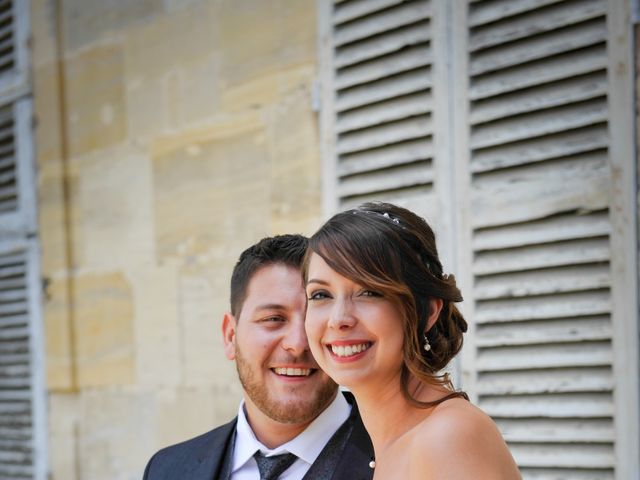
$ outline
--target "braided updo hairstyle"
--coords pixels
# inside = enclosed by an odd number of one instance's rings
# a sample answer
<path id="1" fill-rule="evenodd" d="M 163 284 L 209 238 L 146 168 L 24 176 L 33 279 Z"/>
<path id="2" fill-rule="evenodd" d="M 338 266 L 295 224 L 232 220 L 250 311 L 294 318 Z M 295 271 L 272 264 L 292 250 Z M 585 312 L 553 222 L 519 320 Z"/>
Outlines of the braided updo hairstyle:
<path id="1" fill-rule="evenodd" d="M 358 208 L 339 213 L 326 222 L 310 239 L 306 265 L 311 253 L 317 253 L 336 272 L 367 288 L 378 291 L 395 304 L 401 314 L 404 334 L 401 386 L 404 396 L 411 404 L 423 408 L 429 407 L 455 396 L 467 397 L 464 393 L 455 391 L 447 375 L 439 373 L 462 348 L 463 334 L 467 329 L 467 323 L 453 302 L 462 302 L 462 296 L 456 285 L 454 275 L 445 275 L 437 252 L 434 232 L 425 220 L 407 209 L 388 203 L 371 202 L 362 204 Z M 425 383 L 446 388 L 450 393 L 433 402 L 423 402 L 416 399 L 409 390 L 409 380 L 412 376 Z M 430 311 L 430 300 L 435 298 L 442 299 L 443 307 L 435 323 L 427 331 L 427 321 Z M 423 347 L 425 334 L 432 348 L 427 352 Z"/>

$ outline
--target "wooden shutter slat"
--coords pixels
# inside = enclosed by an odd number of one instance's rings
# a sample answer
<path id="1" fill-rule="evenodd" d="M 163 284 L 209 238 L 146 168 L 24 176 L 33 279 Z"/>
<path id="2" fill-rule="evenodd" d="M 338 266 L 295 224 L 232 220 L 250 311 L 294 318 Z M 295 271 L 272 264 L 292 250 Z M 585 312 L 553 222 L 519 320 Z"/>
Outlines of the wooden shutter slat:
<path id="1" fill-rule="evenodd" d="M 470 74 L 475 76 L 511 67 L 535 60 L 605 42 L 607 34 L 605 22 L 599 19 L 587 22 L 583 24 L 551 32 L 543 36 L 529 38 L 523 41 L 515 42 L 499 47 L 477 52 L 473 56 L 469 65 Z"/>
<path id="2" fill-rule="evenodd" d="M 580 238 L 602 237 L 609 234 L 611 230 L 607 211 L 592 212 L 578 212 L 564 213 L 539 220 L 533 220 L 529 222 L 502 226 L 498 228 L 491 228 L 475 230 L 472 245 L 475 251 L 501 249 L 536 244 L 547 243 Z"/>
<path id="3" fill-rule="evenodd" d="M 417 163 L 396 167 L 391 175 L 389 170 L 385 170 L 371 172 L 364 175 L 349 177 L 340 181 L 338 188 L 340 195 L 344 197 L 379 191 L 392 190 L 419 185 L 427 185 L 433 182 L 432 170 L 425 167 L 423 164 Z"/>
<path id="4" fill-rule="evenodd" d="M 357 1 L 346 2 L 335 5 L 335 10 L 333 16 L 333 21 L 335 25 L 347 22 L 393 6 L 398 5 L 406 0 L 355 0 Z"/>
<path id="5" fill-rule="evenodd" d="M 414 187 L 407 187 L 397 190 L 380 192 L 378 191 L 351 197 L 341 197 L 341 204 L 343 209 L 349 209 L 354 208 L 364 202 L 373 201 L 379 201 L 388 202 L 396 204 L 400 204 L 410 202 L 421 205 L 433 205 L 435 199 L 432 190 L 428 187 L 420 186 Z"/>
<path id="6" fill-rule="evenodd" d="M 533 139 L 529 139 L 525 142 L 520 142 L 496 146 L 477 151 L 470 165 L 471 173 L 481 173 L 499 169 L 525 165 L 530 163 L 543 162 L 547 160 L 573 156 L 581 153 L 605 149 L 608 145 L 608 137 L 605 125 L 597 125 L 573 131 L 566 131 L 559 134 L 549 135 Z"/>
<path id="7" fill-rule="evenodd" d="M 589 238 L 549 244 L 533 245 L 511 249 L 481 252 L 476 254 L 473 271 L 477 276 L 509 272 L 520 272 L 544 268 L 595 263 L 607 261 L 610 257 L 608 240 L 605 236 L 598 238 Z"/>
<path id="8" fill-rule="evenodd" d="M 481 300 L 517 297 L 525 297 L 533 295 L 541 295 L 557 293 L 562 293 L 607 288 L 611 285 L 609 269 L 606 263 L 591 265 L 572 266 L 555 269 L 548 269 L 523 272 L 519 271 L 510 274 L 494 275 L 486 277 L 478 277 L 476 284 L 476 299 Z"/>
<path id="9" fill-rule="evenodd" d="M 24 264 L 4 263 L 6 264 L 0 264 L 0 278 L 3 278 L 19 276 L 23 276 L 26 274 L 26 270 Z"/>
<path id="10" fill-rule="evenodd" d="M 0 329 L 0 341 L 23 339 L 28 338 L 28 333 L 29 335 L 28 329 L 25 325 L 21 327 Z"/>
<path id="11" fill-rule="evenodd" d="M 494 300 L 478 302 L 474 319 L 479 324 L 497 322 L 511 322 L 544 319 L 553 319 L 563 317 L 578 317 L 587 315 L 608 314 L 611 310 L 610 292 L 599 290 L 597 291 L 564 293 L 560 294 L 535 297 L 527 299 Z"/>
<path id="12" fill-rule="evenodd" d="M 529 114 L 474 127 L 471 137 L 471 148 L 479 149 L 541 136 L 579 128 L 605 122 L 607 118 L 607 108 L 605 100 L 596 99 L 591 101 Z"/>
<path id="13" fill-rule="evenodd" d="M 476 28 L 472 30 L 469 41 L 469 48 L 471 52 L 540 34 L 603 16 L 607 12 L 603 0 L 581 0 L 577 2 L 562 2 L 546 8 L 533 11 L 528 15 L 510 19 L 505 22 L 493 23 L 486 28 Z"/>
<path id="14" fill-rule="evenodd" d="M 516 443 L 511 446 L 512 453 L 519 465 L 527 467 L 546 466 L 584 469 L 589 468 L 612 468 L 615 464 L 615 458 L 612 446 L 608 445 L 591 444 L 571 445 L 563 445 L 561 448 L 555 445 L 528 445 L 522 447 Z M 555 478 L 566 478 L 560 470 L 560 476 Z M 595 478 L 604 478 L 601 476 Z"/>
<path id="15" fill-rule="evenodd" d="M 354 108 L 379 102 L 383 100 L 431 89 L 431 75 L 429 69 L 418 69 L 399 75 L 387 78 L 339 93 L 335 102 L 336 111 L 340 113 Z"/>
<path id="16" fill-rule="evenodd" d="M 393 54 L 365 62 L 346 68 L 340 69 L 336 76 L 334 86 L 336 91 L 340 92 L 347 88 L 371 82 L 412 70 L 430 65 L 431 63 L 431 51 L 429 43 L 406 48 Z"/>
<path id="17" fill-rule="evenodd" d="M 429 114 L 432 110 L 432 106 L 431 95 L 427 93 L 419 93 L 374 104 L 354 110 L 342 115 L 336 123 L 336 130 L 339 134 L 351 131 L 370 127 L 408 118 L 413 116 Z M 2 177 L 0 174 L 0 182 Z"/>
<path id="18" fill-rule="evenodd" d="M 600 393 L 578 394 L 580 393 L 570 394 L 524 395 L 505 397 L 482 397 L 479 403 L 482 409 L 492 416 L 500 418 L 528 418 L 532 417 L 549 418 L 600 418 L 604 415 L 612 416 L 613 412 L 613 402 L 610 394 Z"/>
<path id="19" fill-rule="evenodd" d="M 577 343 L 554 344 L 548 345 L 531 345 L 499 347 L 488 349 L 480 349 L 477 360 L 479 370 L 483 372 L 494 371 L 501 372 L 511 370 L 557 368 L 583 366 L 606 366 L 611 364 L 612 354 L 610 341 L 590 342 L 584 345 Z"/>
<path id="20" fill-rule="evenodd" d="M 581 77 L 575 77 L 563 82 L 556 82 L 539 87 L 529 89 L 524 92 L 517 92 L 481 102 L 476 102 L 469 118 L 472 125 L 476 125 L 513 116 L 545 109 L 562 106 L 606 96 L 607 90 L 607 84 L 605 71 L 598 74 Z"/>
<path id="21" fill-rule="evenodd" d="M 17 313 L 28 312 L 28 306 L 26 302 L 15 302 L 13 303 L 0 304 L 0 315 L 4 315 L 6 314 L 11 315 Z"/>
<path id="22" fill-rule="evenodd" d="M 586 442 L 608 443 L 614 441 L 614 429 L 611 421 L 593 419 L 580 421 L 560 419 L 537 419 L 525 422 L 514 420 L 499 420 L 498 425 L 508 441 L 521 442 L 541 442 L 562 443 L 588 441 Z"/>
<path id="23" fill-rule="evenodd" d="M 419 138 L 430 135 L 432 130 L 430 118 L 426 117 L 400 121 L 387 125 L 347 134 L 340 137 L 337 143 L 337 152 L 340 154 L 350 153 L 391 144 Z"/>
<path id="24" fill-rule="evenodd" d="M 493 72 L 489 75 L 477 77 L 469 88 L 469 97 L 473 101 L 552 82 L 569 78 L 578 75 L 582 75 L 605 70 L 607 65 L 606 48 L 602 43 L 594 46 L 549 57 L 546 57 L 507 69 Z"/>
<path id="25" fill-rule="evenodd" d="M 334 45 L 339 46 L 379 34 L 385 31 L 395 29 L 429 18 L 431 13 L 430 3 L 422 1 L 420 2 L 402 4 L 391 11 L 379 13 L 368 16 L 361 20 L 352 21 L 338 29 L 333 37 Z"/>
<path id="26" fill-rule="evenodd" d="M 560 2 L 565 0 L 522 0 L 518 1 L 508 0 L 499 0 L 497 1 L 472 3 L 470 7 L 471 12 L 469 18 L 469 26 L 473 27 L 487 23 L 489 23 L 516 15 L 521 14 L 534 9 Z"/>
<path id="27" fill-rule="evenodd" d="M 611 321 L 608 315 L 597 315 L 589 314 L 581 317 L 561 318 L 555 318 L 532 321 L 507 323 L 503 322 L 478 325 L 477 338 L 477 346 L 481 347 L 538 344 L 557 342 L 578 342 L 610 339 L 612 335 Z"/>
<path id="28" fill-rule="evenodd" d="M 25 315 L 4 315 L 0 317 L 0 328 L 13 327 L 11 326 L 26 325 L 28 322 L 28 317 Z"/>
<path id="29" fill-rule="evenodd" d="M 482 372 L 480 376 L 480 382 L 478 386 L 478 392 L 480 396 L 504 395 L 574 393 L 597 392 L 611 392 L 613 388 L 610 368 L 604 367 L 579 367 L 571 366 L 567 368 L 556 368 L 549 370 L 518 370 L 510 371 Z M 581 423 L 573 419 L 573 423 Z"/>
<path id="30" fill-rule="evenodd" d="M 337 167 L 337 175 L 341 177 L 357 173 L 381 169 L 418 161 L 430 159 L 433 157 L 433 146 L 430 138 L 428 137 L 383 147 L 368 151 L 355 153 L 342 156 Z"/>
<path id="31" fill-rule="evenodd" d="M 422 22 L 410 26 L 404 29 L 387 33 L 368 40 L 364 40 L 353 45 L 343 47 L 336 50 L 335 57 L 335 64 L 336 68 L 341 68 L 385 55 L 388 55 L 401 50 L 406 47 L 415 45 L 429 41 L 431 35 L 429 22 Z"/>
<path id="32" fill-rule="evenodd" d="M 478 178 L 471 194 L 472 201 L 471 208 L 473 215 L 471 219 L 474 228 L 484 228 L 503 225 L 507 225 L 544 218 L 563 212 L 585 212 L 602 210 L 608 206 L 608 172 L 606 158 L 594 157 L 588 160 L 578 161 L 573 159 L 562 162 L 545 164 L 541 169 L 530 168 L 508 171 L 503 175 L 496 174 L 482 182 Z M 527 208 L 521 208 L 526 204 Z"/>

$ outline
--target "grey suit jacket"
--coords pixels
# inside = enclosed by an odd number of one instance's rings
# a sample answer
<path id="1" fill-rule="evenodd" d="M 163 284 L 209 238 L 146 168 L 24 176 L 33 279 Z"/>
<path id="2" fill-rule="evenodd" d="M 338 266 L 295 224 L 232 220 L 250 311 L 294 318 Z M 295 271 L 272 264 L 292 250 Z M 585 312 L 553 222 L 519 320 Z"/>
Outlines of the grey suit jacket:
<path id="1" fill-rule="evenodd" d="M 230 422 L 204 434 L 181 443 L 162 449 L 153 456 L 148 463 L 145 470 L 143 480 L 219 480 L 221 473 L 221 469 L 227 448 L 232 448 L 231 442 L 236 424 L 237 418 Z M 352 406 L 351 416 L 354 420 L 354 427 L 338 464 L 331 479 L 336 480 L 346 479 L 351 480 L 370 480 L 374 475 L 368 464 L 373 457 L 373 448 L 369 437 L 361 421 L 357 407 L 351 394 L 344 392 L 347 399 Z"/>

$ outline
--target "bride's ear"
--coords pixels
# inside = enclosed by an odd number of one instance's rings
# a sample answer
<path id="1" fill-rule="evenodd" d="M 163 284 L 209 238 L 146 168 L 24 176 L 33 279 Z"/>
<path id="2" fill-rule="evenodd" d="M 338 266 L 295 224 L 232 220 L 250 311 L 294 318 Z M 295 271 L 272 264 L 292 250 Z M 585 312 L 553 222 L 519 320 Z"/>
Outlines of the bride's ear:
<path id="1" fill-rule="evenodd" d="M 443 307 L 443 300 L 439 298 L 431 298 L 430 301 L 429 316 L 427 320 L 427 324 L 426 329 L 427 332 L 431 329 L 439 317 Z"/>

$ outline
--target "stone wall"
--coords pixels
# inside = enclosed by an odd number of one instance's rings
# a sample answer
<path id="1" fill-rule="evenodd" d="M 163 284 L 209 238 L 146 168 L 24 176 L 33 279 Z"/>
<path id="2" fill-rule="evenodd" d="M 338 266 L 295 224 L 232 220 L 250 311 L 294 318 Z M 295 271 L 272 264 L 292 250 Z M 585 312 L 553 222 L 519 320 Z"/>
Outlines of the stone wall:
<path id="1" fill-rule="evenodd" d="M 150 455 L 159 448 L 207 430 L 233 417 L 241 394 L 233 365 L 223 356 L 219 322 L 228 304 L 228 282 L 232 266 L 242 249 L 266 235 L 289 232 L 311 233 L 320 221 L 320 163 L 316 119 L 311 107 L 311 91 L 316 72 L 316 32 L 315 3 L 310 0 L 115 0 L 31 0 L 33 78 L 39 182 L 39 207 L 43 273 L 46 287 L 45 317 L 47 378 L 49 393 L 49 462 L 54 480 L 139 479 Z"/>

